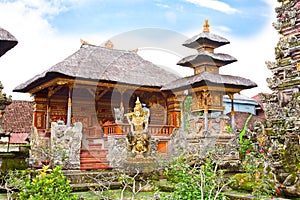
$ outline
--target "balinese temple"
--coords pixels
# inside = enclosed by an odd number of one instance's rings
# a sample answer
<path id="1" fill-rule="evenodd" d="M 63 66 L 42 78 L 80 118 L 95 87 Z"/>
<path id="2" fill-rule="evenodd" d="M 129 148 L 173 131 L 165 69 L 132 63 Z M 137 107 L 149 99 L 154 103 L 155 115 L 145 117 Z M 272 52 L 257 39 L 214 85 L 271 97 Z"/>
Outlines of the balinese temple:
<path id="1" fill-rule="evenodd" d="M 234 93 L 238 93 L 242 90 L 257 86 L 253 81 L 239 77 L 219 74 L 219 68 L 237 60 L 230 55 L 214 53 L 215 48 L 230 43 L 227 40 L 209 32 L 208 21 L 206 21 L 203 32 L 185 42 L 184 46 L 198 50 L 198 54 L 184 58 L 177 63 L 182 66 L 193 68 L 195 72 L 193 76 L 182 78 L 171 72 L 167 71 L 140 57 L 135 51 L 117 50 L 111 41 L 106 42 L 105 47 L 93 45 L 81 39 L 82 47 L 76 52 L 47 70 L 15 88 L 15 92 L 31 93 L 34 102 L 33 125 L 38 132 L 37 137 L 53 137 L 52 125 L 55 121 L 70 127 L 77 122 L 83 123 L 80 156 L 80 169 L 97 169 L 115 166 L 117 155 L 121 155 L 126 148 L 120 141 L 124 139 L 130 130 L 130 125 L 123 114 L 133 112 L 137 98 L 143 105 L 144 109 L 148 109 L 150 115 L 148 131 L 151 136 L 151 149 L 167 156 L 170 152 L 170 143 L 174 130 L 179 130 L 181 123 L 181 105 L 187 95 L 191 95 L 193 99 L 193 113 L 203 112 L 205 121 L 203 128 L 199 128 L 195 133 L 200 133 L 216 126 L 210 120 L 214 113 L 221 114 L 224 109 L 223 102 L 223 95 L 228 94 L 232 99 Z M 113 152 L 120 152 L 114 154 L 113 158 L 109 155 Z M 223 128 L 218 132 L 224 132 Z"/>

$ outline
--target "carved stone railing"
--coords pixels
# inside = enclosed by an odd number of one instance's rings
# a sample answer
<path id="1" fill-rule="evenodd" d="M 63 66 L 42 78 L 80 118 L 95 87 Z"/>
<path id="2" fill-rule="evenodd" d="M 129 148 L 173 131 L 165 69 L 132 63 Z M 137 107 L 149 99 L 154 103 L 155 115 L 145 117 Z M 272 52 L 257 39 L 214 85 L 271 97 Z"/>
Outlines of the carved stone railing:
<path id="1" fill-rule="evenodd" d="M 103 125 L 103 129 L 104 135 L 125 135 L 131 131 L 130 128 L 130 124 L 118 124 L 113 123 L 109 124 L 105 124 Z M 170 125 L 151 125 L 151 123 L 148 127 L 148 132 L 150 135 L 159 136 L 169 136 L 171 135 L 174 128 L 174 126 Z"/>

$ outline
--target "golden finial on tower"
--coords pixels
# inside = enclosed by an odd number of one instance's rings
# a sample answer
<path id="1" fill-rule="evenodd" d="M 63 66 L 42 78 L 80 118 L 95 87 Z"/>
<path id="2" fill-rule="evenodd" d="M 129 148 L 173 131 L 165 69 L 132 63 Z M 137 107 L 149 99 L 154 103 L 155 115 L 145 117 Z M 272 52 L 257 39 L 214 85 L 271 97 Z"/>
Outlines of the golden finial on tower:
<path id="1" fill-rule="evenodd" d="M 209 27 L 210 26 L 209 23 L 208 19 L 206 19 L 204 24 L 203 27 L 203 32 L 210 32 Z"/>

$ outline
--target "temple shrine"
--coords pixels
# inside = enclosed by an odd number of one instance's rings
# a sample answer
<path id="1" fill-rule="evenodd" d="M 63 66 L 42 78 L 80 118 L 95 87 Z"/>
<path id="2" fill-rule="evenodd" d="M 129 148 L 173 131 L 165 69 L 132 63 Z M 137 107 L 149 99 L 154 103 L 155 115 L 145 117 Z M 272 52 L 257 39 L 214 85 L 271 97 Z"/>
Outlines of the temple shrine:
<path id="1" fill-rule="evenodd" d="M 204 25 L 203 32 L 187 40 L 183 45 L 197 50 L 197 54 L 184 58 L 178 62 L 178 65 L 194 68 L 194 75 L 182 78 L 171 72 L 167 71 L 140 57 L 136 52 L 116 49 L 111 41 L 106 42 L 105 46 L 96 46 L 82 40 L 81 48 L 76 52 L 47 70 L 15 88 L 14 92 L 30 93 L 33 97 L 34 104 L 33 123 L 36 139 L 42 139 L 48 148 L 53 148 L 50 140 L 57 144 L 58 139 L 64 148 L 73 148 L 71 140 L 78 142 L 79 146 L 75 144 L 77 154 L 76 163 L 70 165 L 74 168 L 89 169 L 97 169 L 114 167 L 119 163 L 118 156 L 122 159 L 129 152 L 124 142 L 132 128 L 132 116 L 137 108 L 147 119 L 147 126 L 145 130 L 151 139 L 147 151 L 150 156 L 158 152 L 166 156 L 171 153 L 170 146 L 174 131 L 180 129 L 183 121 L 181 108 L 186 97 L 192 95 L 192 112 L 196 115 L 203 113 L 201 117 L 193 122 L 191 134 L 202 136 L 213 129 L 212 134 L 220 136 L 233 137 L 225 130 L 226 120 L 215 120 L 224 112 L 223 95 L 229 95 L 233 103 L 233 94 L 257 86 L 251 80 L 235 76 L 219 74 L 219 68 L 237 60 L 228 54 L 215 53 L 214 49 L 230 42 L 224 38 L 210 33 L 208 19 Z M 73 135 L 67 129 L 64 133 L 60 127 L 73 127 L 77 127 Z M 30 156 L 34 165 L 39 165 L 41 158 Z M 137 150 L 138 146 L 131 148 L 131 152 L 145 152 Z M 234 108 L 232 107 L 232 119 L 234 119 Z M 64 138 L 67 134 L 70 138 Z M 81 134 L 77 131 L 81 130 Z"/>

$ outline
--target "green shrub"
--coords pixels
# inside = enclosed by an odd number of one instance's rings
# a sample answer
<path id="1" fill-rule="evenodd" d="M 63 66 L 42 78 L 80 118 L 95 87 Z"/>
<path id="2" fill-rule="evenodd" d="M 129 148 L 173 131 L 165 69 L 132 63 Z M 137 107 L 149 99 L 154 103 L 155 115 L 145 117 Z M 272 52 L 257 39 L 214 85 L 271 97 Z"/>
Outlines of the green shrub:
<path id="1" fill-rule="evenodd" d="M 184 199 L 188 200 L 199 199 L 224 199 L 223 190 L 229 183 L 229 179 L 224 177 L 224 172 L 218 169 L 218 165 L 212 161 L 213 160 L 209 157 L 203 159 L 199 159 L 199 157 L 177 157 L 165 170 L 167 179 L 173 183 L 176 189 L 170 196 L 166 197 L 166 199 Z"/>
<path id="2" fill-rule="evenodd" d="M 76 195 L 71 194 L 70 181 L 63 175 L 61 166 L 56 166 L 51 172 L 48 168 L 48 166 L 44 166 L 38 175 L 34 178 L 27 177 L 21 186 L 18 199 L 23 200 L 46 200 L 50 199 L 61 200 L 66 200 L 79 199 Z"/>

